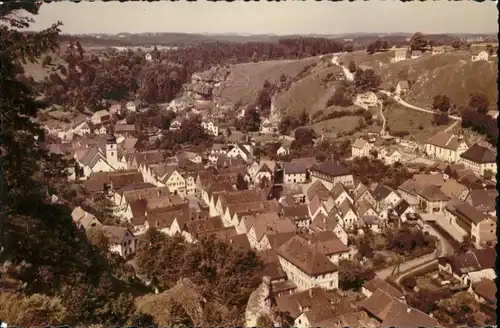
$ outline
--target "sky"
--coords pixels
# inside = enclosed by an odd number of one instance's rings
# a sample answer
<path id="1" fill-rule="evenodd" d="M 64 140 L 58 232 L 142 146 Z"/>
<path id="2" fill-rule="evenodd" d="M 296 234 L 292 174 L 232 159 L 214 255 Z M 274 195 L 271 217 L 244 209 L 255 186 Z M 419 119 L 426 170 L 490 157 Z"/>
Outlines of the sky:
<path id="1" fill-rule="evenodd" d="M 69 34 L 94 33 L 105 33 L 114 34 L 122 32 L 136 33 L 151 32 L 217 33 L 268 34 L 338 34 L 360 32 L 383 33 L 387 32 L 458 33 L 498 33 L 498 11 L 494 0 L 481 3 L 473 1 L 419 1 L 403 3 L 395 0 L 379 0 L 347 2 L 314 1 L 260 2 L 210 2 L 203 0 L 192 2 L 182 0 L 177 2 L 166 1 L 152 2 L 88 2 L 74 3 L 67 1 L 42 4 L 39 14 L 30 29 L 39 30 L 47 27 L 59 20 L 64 24 L 62 31 Z"/>

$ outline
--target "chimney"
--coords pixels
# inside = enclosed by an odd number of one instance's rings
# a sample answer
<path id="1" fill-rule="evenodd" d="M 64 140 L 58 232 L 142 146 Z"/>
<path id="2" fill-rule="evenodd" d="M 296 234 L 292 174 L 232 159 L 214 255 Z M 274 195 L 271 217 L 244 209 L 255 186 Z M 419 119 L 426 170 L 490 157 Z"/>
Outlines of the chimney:
<path id="1" fill-rule="evenodd" d="M 307 242 L 309 246 L 310 244 L 311 246 L 311 240 L 309 238 Z"/>
<path id="2" fill-rule="evenodd" d="M 309 289 L 309 297 L 312 298 L 313 298 L 313 289 L 311 289 L 313 288 Z"/>
<path id="3" fill-rule="evenodd" d="M 407 313 L 410 313 L 411 312 L 411 308 L 409 306 L 407 309 Z"/>

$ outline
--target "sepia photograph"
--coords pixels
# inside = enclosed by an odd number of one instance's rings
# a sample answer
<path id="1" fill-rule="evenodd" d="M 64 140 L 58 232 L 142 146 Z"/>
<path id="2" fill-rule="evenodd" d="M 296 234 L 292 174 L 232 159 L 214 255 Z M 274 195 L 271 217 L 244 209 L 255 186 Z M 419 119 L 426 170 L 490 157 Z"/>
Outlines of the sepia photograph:
<path id="1" fill-rule="evenodd" d="M 496 191 L 498 124 L 498 12 L 495 1 L 371 1 L 212 2 L 208 1 L 6 1 L 0 2 L 0 327 L 183 327 L 338 328 L 494 326 L 497 322 L 495 268 L 497 236 Z"/>

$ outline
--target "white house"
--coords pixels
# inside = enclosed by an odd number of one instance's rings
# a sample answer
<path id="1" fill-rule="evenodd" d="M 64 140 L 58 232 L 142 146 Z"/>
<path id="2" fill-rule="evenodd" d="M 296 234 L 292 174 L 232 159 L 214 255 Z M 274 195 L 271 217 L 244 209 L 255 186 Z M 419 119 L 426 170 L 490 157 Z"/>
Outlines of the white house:
<path id="1" fill-rule="evenodd" d="M 337 162 L 324 162 L 317 164 L 313 165 L 310 170 L 311 180 L 313 181 L 320 180 L 324 184 L 326 188 L 331 190 L 336 183 L 341 183 L 344 187 L 349 188 L 354 188 L 354 181 L 353 176 L 349 169 Z"/>
<path id="2" fill-rule="evenodd" d="M 145 60 L 148 61 L 152 61 L 153 59 L 151 54 L 149 53 L 145 55 Z"/>
<path id="3" fill-rule="evenodd" d="M 202 121 L 201 124 L 202 128 L 204 129 L 207 134 L 214 136 L 218 136 L 219 134 L 219 127 L 216 125 L 215 125 L 213 121 L 209 120 L 207 121 Z"/>
<path id="4" fill-rule="evenodd" d="M 126 110 L 132 112 L 136 112 L 137 108 L 136 104 L 134 103 L 136 102 L 130 101 L 128 102 L 127 102 L 126 106 Z"/>
<path id="5" fill-rule="evenodd" d="M 438 265 L 439 271 L 447 273 L 451 275 L 462 283 L 463 286 L 468 286 L 472 283 L 476 283 L 484 279 L 494 280 L 496 276 L 494 269 L 496 256 L 495 255 L 495 248 L 487 248 L 483 249 L 475 249 L 467 253 L 455 255 L 450 257 L 441 258 Z"/>
<path id="6" fill-rule="evenodd" d="M 88 230 L 89 229 L 101 226 L 102 225 L 100 221 L 93 215 L 85 211 L 80 207 L 78 206 L 71 212 L 72 219 L 76 226 L 82 229 Z"/>
<path id="7" fill-rule="evenodd" d="M 400 80 L 397 84 L 395 89 L 395 93 L 399 96 L 401 96 L 407 93 L 409 89 L 409 85 L 408 81 L 404 80 Z"/>
<path id="8" fill-rule="evenodd" d="M 358 221 L 358 217 L 356 213 L 355 209 L 351 202 L 347 199 L 345 199 L 339 206 L 338 208 L 340 217 L 341 217 L 344 227 L 344 228 L 349 230 L 354 228 L 357 225 Z"/>
<path id="9" fill-rule="evenodd" d="M 285 156 L 289 154 L 290 152 L 290 148 L 288 147 L 284 147 L 286 146 L 281 145 L 278 149 L 276 153 L 277 156 Z"/>
<path id="10" fill-rule="evenodd" d="M 354 141 L 354 142 L 351 147 L 352 149 L 352 156 L 353 158 L 362 157 L 368 157 L 370 156 L 370 152 L 372 149 L 372 145 L 364 139 L 359 138 Z"/>
<path id="11" fill-rule="evenodd" d="M 339 282 L 338 279 L 338 267 L 316 248 L 311 245 L 311 242 L 297 235 L 290 239 L 280 247 L 278 249 L 278 260 L 290 281 L 294 283 L 299 291 L 316 287 L 320 287 L 327 290 L 338 289 Z"/>
<path id="12" fill-rule="evenodd" d="M 378 101 L 378 97 L 377 96 L 374 92 L 369 91 L 363 94 L 359 94 L 356 96 L 356 100 L 357 102 L 366 106 L 373 106 L 377 105 Z"/>
<path id="13" fill-rule="evenodd" d="M 391 59 L 391 62 L 396 62 L 403 61 L 407 59 L 407 54 L 408 50 L 405 48 L 400 48 L 398 49 L 394 49 L 394 58 Z"/>
<path id="14" fill-rule="evenodd" d="M 401 162 L 402 160 L 402 154 L 396 149 L 392 150 L 391 150 L 384 156 L 383 157 L 383 162 L 387 165 L 392 165 L 395 163 Z"/>
<path id="15" fill-rule="evenodd" d="M 231 158 L 241 157 L 245 162 L 248 162 L 252 157 L 253 150 L 251 145 L 243 144 L 234 144 L 231 149 L 227 152 L 227 156 Z"/>
<path id="16" fill-rule="evenodd" d="M 134 253 L 136 249 L 136 238 L 132 232 L 128 229 L 123 227 L 110 226 L 104 225 L 100 227 L 105 235 L 109 240 L 110 247 L 110 251 L 118 254 L 123 257 L 126 257 Z"/>
<path id="17" fill-rule="evenodd" d="M 305 183 L 307 179 L 307 171 L 305 167 L 300 163 L 287 162 L 283 164 L 283 171 L 284 183 L 290 184 L 295 183 Z"/>
<path id="18" fill-rule="evenodd" d="M 416 50 L 415 51 L 411 51 L 411 59 L 415 59 L 419 58 L 424 54 L 420 51 Z"/>
<path id="19" fill-rule="evenodd" d="M 469 147 L 465 141 L 461 136 L 457 136 L 446 132 L 440 132 L 428 139 L 428 140 L 425 146 L 425 149 L 427 156 L 440 160 L 451 163 L 455 163 L 459 161 L 460 155 L 467 151 Z"/>
<path id="20" fill-rule="evenodd" d="M 489 170 L 495 175 L 497 171 L 496 156 L 495 152 L 485 147 L 481 146 L 475 143 L 471 148 L 464 152 L 460 156 L 459 163 L 463 163 L 465 167 L 473 171 L 479 175 L 484 176 L 485 171 Z"/>
<path id="21" fill-rule="evenodd" d="M 471 56 L 471 60 L 472 62 L 484 60 L 484 61 L 488 61 L 489 56 L 488 52 L 484 51 L 480 51 L 480 52 L 475 53 Z"/>

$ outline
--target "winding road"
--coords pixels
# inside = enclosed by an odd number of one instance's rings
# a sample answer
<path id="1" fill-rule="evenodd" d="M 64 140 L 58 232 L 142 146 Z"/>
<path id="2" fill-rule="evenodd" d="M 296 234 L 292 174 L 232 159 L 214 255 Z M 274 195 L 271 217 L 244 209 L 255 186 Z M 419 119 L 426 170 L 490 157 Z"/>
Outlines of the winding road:
<path id="1" fill-rule="evenodd" d="M 403 100 L 397 95 L 395 95 L 388 91 L 384 90 L 380 90 L 380 92 L 385 94 L 393 99 L 401 105 L 408 108 L 422 112 L 431 114 L 435 114 L 435 111 L 428 109 L 423 108 L 412 105 Z M 342 65 L 338 61 L 338 55 L 334 54 L 332 58 L 331 63 L 342 68 L 345 76 L 348 81 L 354 81 L 354 74 L 349 71 L 348 68 Z M 456 126 L 462 119 L 461 117 L 453 115 L 449 115 L 449 118 L 456 120 L 456 122 L 445 129 L 444 132 L 448 132 Z M 381 114 L 383 121 L 383 128 L 381 132 L 382 134 L 385 130 L 385 118 L 382 112 L 382 107 L 381 109 Z"/>

